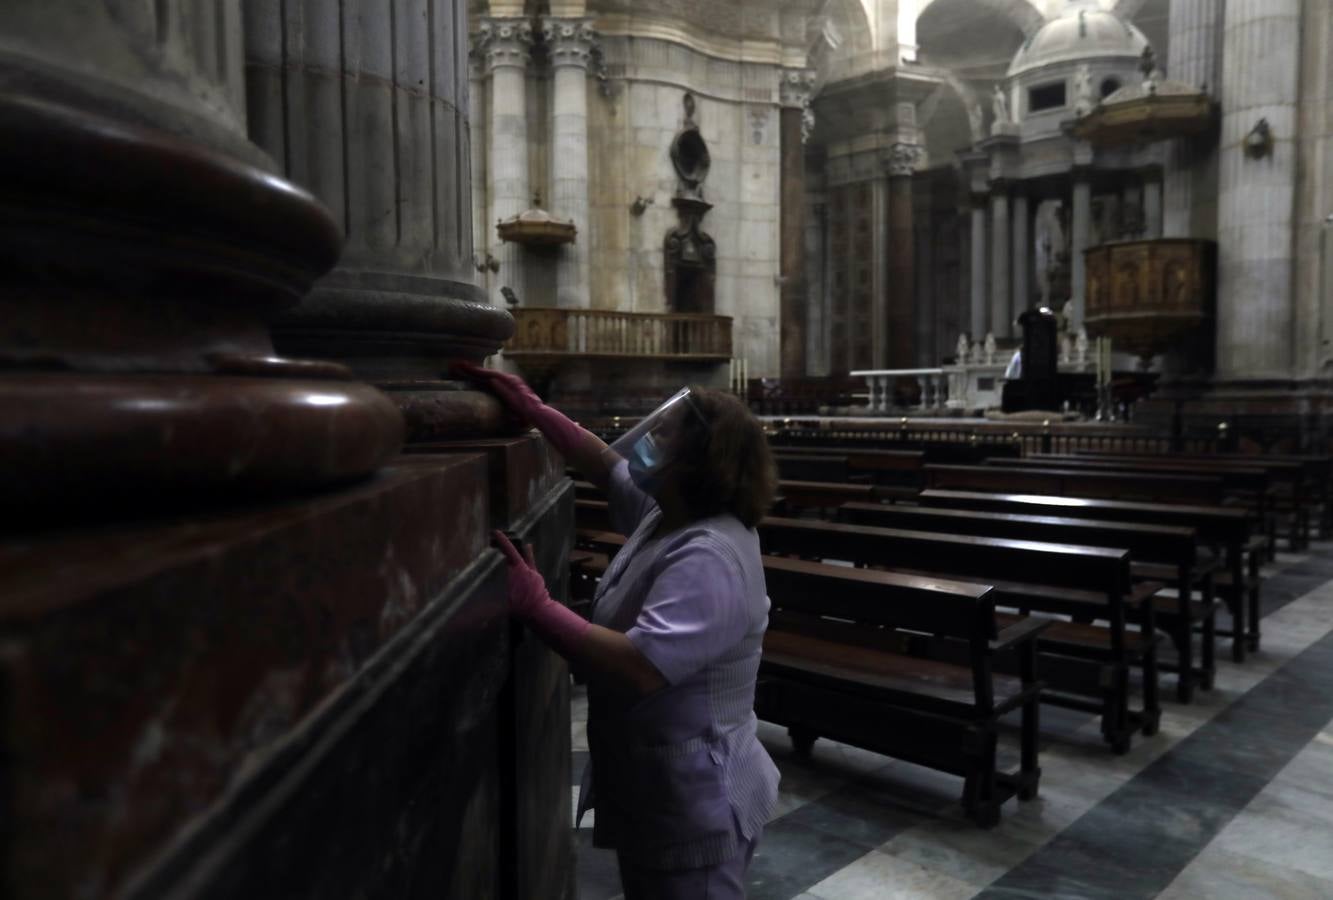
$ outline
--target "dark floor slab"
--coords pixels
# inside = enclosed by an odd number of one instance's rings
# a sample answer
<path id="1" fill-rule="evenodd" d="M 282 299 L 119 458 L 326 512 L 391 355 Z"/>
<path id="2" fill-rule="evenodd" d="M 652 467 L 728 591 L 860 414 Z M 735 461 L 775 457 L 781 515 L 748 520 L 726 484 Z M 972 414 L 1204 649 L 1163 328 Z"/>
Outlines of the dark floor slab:
<path id="1" fill-rule="evenodd" d="M 1318 690 L 1333 654 L 1332 633 L 1319 640 L 1145 768 L 1047 844 L 977 896 L 989 899 L 1038 896 L 1141 898 L 1148 900 L 1165 888 L 1219 832 L 1333 717 L 1333 690 Z"/>

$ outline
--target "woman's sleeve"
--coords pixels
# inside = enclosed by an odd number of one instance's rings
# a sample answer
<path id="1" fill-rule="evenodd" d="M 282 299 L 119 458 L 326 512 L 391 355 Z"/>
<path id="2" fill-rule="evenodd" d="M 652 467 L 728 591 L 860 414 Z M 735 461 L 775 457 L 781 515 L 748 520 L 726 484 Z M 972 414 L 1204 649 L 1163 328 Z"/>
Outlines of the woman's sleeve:
<path id="1" fill-rule="evenodd" d="M 707 536 L 670 551 L 653 581 L 638 618 L 626 634 L 633 644 L 658 670 L 669 684 L 676 684 L 728 653 L 750 631 L 750 618 L 745 587 L 740 564 L 733 551 L 715 538 Z"/>
<path id="2" fill-rule="evenodd" d="M 611 468 L 608 486 L 608 510 L 612 527 L 619 533 L 627 537 L 633 534 L 642 520 L 651 510 L 656 502 L 634 484 L 629 474 L 627 460 L 621 459 Z"/>

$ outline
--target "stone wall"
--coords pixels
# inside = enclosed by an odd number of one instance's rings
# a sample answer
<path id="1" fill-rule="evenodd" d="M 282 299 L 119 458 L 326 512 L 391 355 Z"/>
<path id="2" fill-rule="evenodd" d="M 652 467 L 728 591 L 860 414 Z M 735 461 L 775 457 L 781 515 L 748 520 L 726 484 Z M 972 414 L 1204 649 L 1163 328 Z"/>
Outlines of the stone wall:
<path id="1" fill-rule="evenodd" d="M 601 96 L 594 81 L 589 82 L 589 227 L 579 240 L 589 240 L 592 307 L 643 312 L 664 311 L 663 240 L 678 219 L 670 203 L 677 181 L 667 150 L 684 121 L 683 97 L 687 90 L 697 97 L 696 119 L 713 161 L 702 192 L 713 207 L 701 226 L 717 241 L 716 313 L 734 317 L 734 355 L 748 359 L 754 377 L 778 375 L 780 120 L 777 98 L 779 71 L 775 65 L 730 63 L 666 41 L 627 37 L 603 38 L 604 57 L 612 75 L 609 98 Z M 653 201 L 640 216 L 630 212 L 636 196 Z"/>

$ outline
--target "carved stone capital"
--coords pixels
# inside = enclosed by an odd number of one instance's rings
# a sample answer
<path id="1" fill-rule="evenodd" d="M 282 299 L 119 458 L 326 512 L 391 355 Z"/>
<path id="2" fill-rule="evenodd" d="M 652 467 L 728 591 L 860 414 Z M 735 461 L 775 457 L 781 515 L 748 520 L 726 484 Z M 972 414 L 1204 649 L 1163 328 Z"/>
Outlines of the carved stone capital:
<path id="1" fill-rule="evenodd" d="M 597 37 L 590 18 L 566 18 L 544 17 L 541 22 L 543 39 L 549 51 L 552 66 L 576 66 L 587 69 L 597 46 Z"/>
<path id="2" fill-rule="evenodd" d="M 486 72 L 490 73 L 500 67 L 526 68 L 533 40 L 532 24 L 525 18 L 492 18 L 481 18 L 477 31 L 473 37 L 472 52 L 484 60 Z"/>
<path id="3" fill-rule="evenodd" d="M 885 168 L 891 177 L 912 176 L 925 156 L 924 148 L 916 144 L 894 143 L 885 156 L 884 163 Z"/>
<path id="4" fill-rule="evenodd" d="M 784 68 L 780 71 L 779 82 L 779 102 L 782 107 L 799 108 L 804 109 L 809 105 L 816 80 L 816 74 L 813 69 L 803 68 Z"/>

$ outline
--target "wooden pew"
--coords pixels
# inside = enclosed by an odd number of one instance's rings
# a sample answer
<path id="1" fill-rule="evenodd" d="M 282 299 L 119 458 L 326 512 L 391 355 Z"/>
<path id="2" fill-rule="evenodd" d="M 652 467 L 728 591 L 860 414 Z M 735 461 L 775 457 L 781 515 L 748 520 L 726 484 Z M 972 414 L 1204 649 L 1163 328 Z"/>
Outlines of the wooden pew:
<path id="1" fill-rule="evenodd" d="M 1102 734 L 1117 754 L 1128 751 L 1135 728 L 1153 735 L 1159 722 L 1156 640 L 1152 599 L 1162 584 L 1131 585 L 1129 554 L 1122 550 L 877 528 L 809 520 L 769 518 L 760 523 L 759 533 L 764 552 L 885 567 L 895 571 L 977 580 L 994 586 L 997 605 L 1073 617 L 1076 622 L 1057 622 L 1039 640 L 1045 702 L 1102 714 Z M 1143 710 L 1130 711 L 1130 664 L 1143 668 Z M 1126 606 L 1140 608 L 1143 624 L 1138 633 L 1125 628 Z"/>
<path id="2" fill-rule="evenodd" d="M 1241 501 L 1254 511 L 1266 534 L 1265 549 L 1271 557 L 1276 546 L 1276 517 L 1273 509 L 1271 480 L 1267 471 L 1261 467 L 1229 465 L 1221 466 L 1204 463 L 1181 463 L 1166 461 L 1142 461 L 1138 459 L 1092 458 L 1077 456 L 1035 454 L 1020 460 L 1001 459 L 987 462 L 993 465 L 1032 468 L 1040 470 L 1055 469 L 1136 473 L 1174 477 L 1203 475 L 1220 479 L 1225 501 Z M 1298 549 L 1302 541 L 1299 517 L 1291 537 L 1293 551 Z"/>
<path id="3" fill-rule="evenodd" d="M 1126 549 L 1131 555 L 1131 575 L 1136 582 L 1162 581 L 1174 584 L 1178 597 L 1157 596 L 1154 603 L 1157 628 L 1170 636 L 1177 650 L 1178 664 L 1158 667 L 1178 672 L 1177 697 L 1182 702 L 1191 702 L 1196 679 L 1206 688 L 1211 688 L 1215 672 L 1214 655 L 1215 604 L 1213 582 L 1215 563 L 1200 565 L 1197 559 L 1197 536 L 1194 528 L 1056 517 L 912 506 L 853 503 L 842 506 L 837 521 L 878 527 Z M 1192 636 L 1196 625 L 1201 629 L 1200 661 L 1196 669 Z M 1130 621 L 1137 620 L 1134 610 L 1126 610 Z"/>
<path id="4" fill-rule="evenodd" d="M 1074 469 L 1039 469 L 1022 467 L 1019 460 L 1011 460 L 1014 465 L 947 466 L 929 465 L 924 468 L 927 488 L 971 491 L 1016 492 L 1057 496 L 1220 505 L 1225 497 L 1221 479 L 1211 476 L 1144 475 L 1126 472 L 1105 472 Z"/>
<path id="5" fill-rule="evenodd" d="M 841 483 L 847 483 L 853 480 L 847 457 L 838 453 L 820 454 L 794 454 L 774 453 L 774 459 L 782 479 L 787 480 Z"/>
<path id="6" fill-rule="evenodd" d="M 1078 451 L 1074 458 L 1152 466 L 1186 467 L 1193 471 L 1206 474 L 1216 470 L 1224 471 L 1235 468 L 1257 468 L 1267 472 L 1271 494 L 1271 506 L 1274 512 L 1288 513 L 1291 517 L 1289 536 L 1293 550 L 1303 549 L 1309 543 L 1312 511 L 1324 498 L 1317 492 L 1316 479 L 1310 478 L 1306 464 L 1300 461 L 1259 456 L 1184 454 L 1120 454 Z M 1069 457 L 1040 457 L 1065 459 Z"/>
<path id="7" fill-rule="evenodd" d="M 848 473 L 852 477 L 865 476 L 878 485 L 922 488 L 922 469 L 926 463 L 926 454 L 921 451 L 888 450 L 859 448 L 785 446 L 772 448 L 776 457 L 785 458 L 816 456 L 839 456 L 845 460 Z"/>
<path id="8" fill-rule="evenodd" d="M 809 757 L 815 741 L 822 736 L 964 777 L 963 804 L 969 815 L 984 828 L 998 823 L 1001 805 L 1012 796 L 1027 799 L 1037 796 L 1040 774 L 1038 751 L 1040 687 L 1035 674 L 1035 640 L 1047 623 L 1023 617 L 998 630 L 989 586 L 769 557 L 764 558 L 765 576 L 772 609 L 756 693 L 756 714 L 764 720 L 787 726 L 798 755 Z M 1020 765 L 1017 772 L 1001 772 L 996 758 L 1000 717 L 1020 709 Z M 619 534 L 580 529 L 576 544 L 604 563 L 625 541 Z M 1018 678 L 994 672 L 996 656 L 1012 657 L 1020 673 Z M 932 658 L 935 645 L 948 641 L 955 663 Z"/>
<path id="9" fill-rule="evenodd" d="M 1235 625 L 1231 631 L 1217 630 L 1218 636 L 1231 636 L 1233 661 L 1244 662 L 1247 647 L 1257 650 L 1260 639 L 1260 590 L 1258 554 L 1250 553 L 1247 567 L 1246 552 L 1251 532 L 1252 517 L 1246 510 L 1231 507 L 1125 501 L 1043 495 L 944 490 L 926 490 L 919 495 L 918 502 L 925 506 L 1141 523 L 1194 528 L 1202 545 L 1217 550 L 1222 558 L 1222 567 L 1215 577 L 1215 587 L 1227 602 Z"/>

